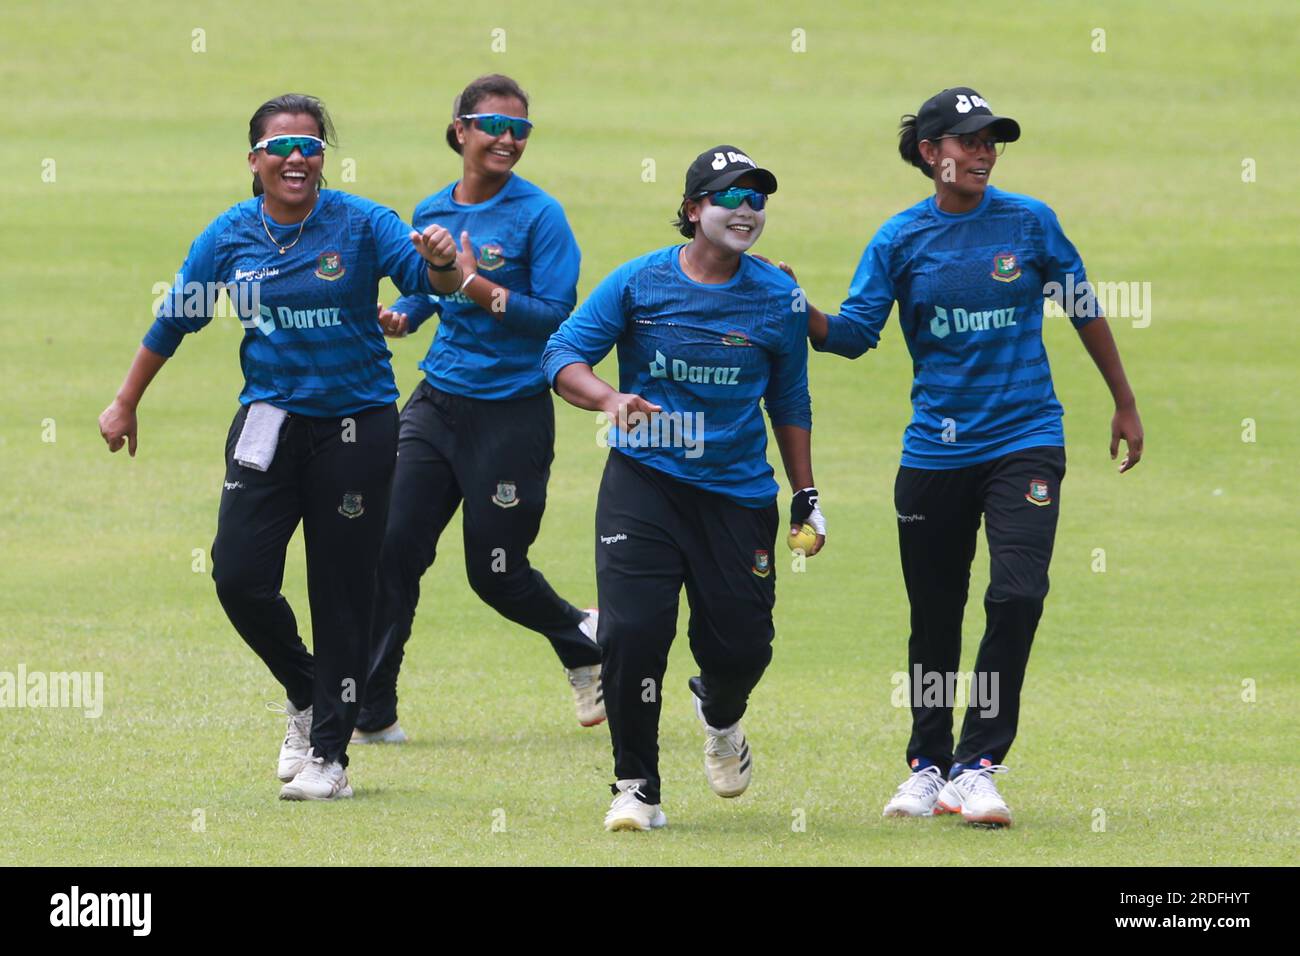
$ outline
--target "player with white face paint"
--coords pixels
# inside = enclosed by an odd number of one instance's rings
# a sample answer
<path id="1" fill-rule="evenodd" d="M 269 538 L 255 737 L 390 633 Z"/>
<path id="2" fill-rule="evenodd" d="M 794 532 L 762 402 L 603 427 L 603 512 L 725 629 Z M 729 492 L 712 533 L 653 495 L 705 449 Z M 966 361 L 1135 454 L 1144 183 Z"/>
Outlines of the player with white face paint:
<path id="1" fill-rule="evenodd" d="M 766 457 L 766 432 L 759 400 L 766 406 L 794 496 L 791 526 L 814 523 L 821 532 L 809 554 L 819 551 L 825 540 L 811 468 L 806 322 L 793 281 L 770 264 L 746 253 L 762 233 L 767 199 L 777 188 L 776 178 L 733 146 L 719 146 L 700 155 L 690 167 L 676 226 L 691 241 L 642 255 L 612 272 L 551 338 L 543 355 L 543 372 L 562 397 L 577 407 L 604 412 L 614 425 L 596 509 L 596 567 L 600 609 L 598 639 L 604 655 L 602 677 L 615 761 L 614 799 L 604 821 L 607 830 L 649 830 L 664 826 L 658 767 L 658 727 L 668 653 L 675 635 L 680 592 L 684 584 L 690 608 L 689 639 L 700 673 L 688 681 L 705 734 L 705 774 L 710 788 L 721 797 L 738 797 L 750 784 L 753 757 L 739 722 L 772 654 L 778 487 Z M 596 377 L 591 368 L 617 346 L 620 384 L 617 390 Z M 684 448 L 665 424 L 695 423 L 697 442 Z"/>

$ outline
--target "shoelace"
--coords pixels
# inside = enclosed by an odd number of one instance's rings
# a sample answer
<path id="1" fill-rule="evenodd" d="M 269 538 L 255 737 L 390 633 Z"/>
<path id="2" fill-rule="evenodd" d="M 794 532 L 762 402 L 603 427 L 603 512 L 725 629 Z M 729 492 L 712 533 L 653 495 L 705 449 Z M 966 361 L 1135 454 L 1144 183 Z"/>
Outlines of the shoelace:
<path id="1" fill-rule="evenodd" d="M 310 744 L 311 718 L 310 708 L 300 714 L 292 714 L 288 712 L 287 708 L 274 702 L 267 702 L 265 706 L 268 711 L 288 718 L 289 722 L 286 733 L 285 746 L 294 749 L 306 749 Z"/>
<path id="2" fill-rule="evenodd" d="M 324 757 L 309 756 L 302 766 L 299 772 L 300 776 L 305 774 L 313 778 L 322 779 L 325 775 L 324 771 L 325 765 Z"/>
<path id="3" fill-rule="evenodd" d="M 577 690 L 585 689 L 599 683 L 600 679 L 600 671 L 598 668 L 592 673 L 581 673 L 579 669 L 573 669 L 567 670 L 568 679 L 572 687 Z"/>
<path id="4" fill-rule="evenodd" d="M 639 803 L 646 803 L 645 797 L 638 784 L 629 789 L 621 791 L 611 810 L 621 810 L 630 805 L 629 800 L 632 804 Z"/>
<path id="5" fill-rule="evenodd" d="M 991 778 L 991 774 L 1009 772 L 1010 768 L 1004 765 L 992 765 L 987 767 L 971 768 L 960 773 L 955 781 L 958 785 L 966 788 L 974 795 L 995 797 L 993 798 L 1002 799 Z"/>
<path id="6" fill-rule="evenodd" d="M 745 743 L 743 735 L 738 726 L 728 734 L 715 734 L 710 730 L 706 732 L 707 737 L 705 753 L 711 756 L 723 757 L 740 756 Z"/>
<path id="7" fill-rule="evenodd" d="M 913 773 L 897 788 L 896 796 L 915 796 L 921 798 L 927 798 L 935 791 L 943 787 L 944 779 L 942 774 L 937 766 L 929 766 L 920 771 Z"/>

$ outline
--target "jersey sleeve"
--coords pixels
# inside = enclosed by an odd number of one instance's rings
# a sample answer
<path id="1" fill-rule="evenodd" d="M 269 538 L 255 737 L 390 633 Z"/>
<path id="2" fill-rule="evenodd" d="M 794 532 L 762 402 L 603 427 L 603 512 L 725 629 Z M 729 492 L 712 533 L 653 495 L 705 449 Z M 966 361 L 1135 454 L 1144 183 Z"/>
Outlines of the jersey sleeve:
<path id="1" fill-rule="evenodd" d="M 835 353 L 851 359 L 856 358 L 877 345 L 895 299 L 895 289 L 889 270 L 889 254 L 894 231 L 883 227 L 864 250 L 850 286 L 848 297 L 841 306 L 838 314 L 827 316 L 828 333 L 823 343 L 814 345 L 814 350 Z"/>
<path id="2" fill-rule="evenodd" d="M 193 242 L 172 287 L 156 300 L 153 324 L 143 337 L 142 344 L 156 354 L 167 357 L 174 354 L 185 334 L 199 331 L 210 322 L 215 313 L 222 286 L 217 274 L 216 245 L 227 220 L 225 214 L 211 223 Z"/>
<path id="3" fill-rule="evenodd" d="M 772 426 L 792 425 L 811 431 L 811 407 L 808 383 L 808 359 L 806 325 L 803 312 L 787 314 L 784 326 L 784 334 L 780 349 L 774 357 L 764 402 Z M 785 311 L 790 310 L 790 297 L 785 295 L 779 308 Z"/>
<path id="4" fill-rule="evenodd" d="M 577 363 L 595 366 L 609 353 L 623 333 L 627 322 L 625 301 L 628 283 L 633 271 L 629 265 L 624 265 L 605 278 L 574 313 L 550 336 L 542 357 L 542 369 L 548 383 L 553 387 L 558 373 L 566 366 Z"/>
<path id="5" fill-rule="evenodd" d="M 441 302 L 431 295 L 403 295 L 390 307 L 392 311 L 406 314 L 408 318 L 408 333 L 414 333 L 431 316 L 435 314 L 441 314 L 442 309 Z"/>
<path id="6" fill-rule="evenodd" d="M 530 230 L 529 243 L 529 292 L 511 290 L 501 321 L 504 326 L 522 335 L 542 339 L 553 334 L 573 309 L 577 296 L 576 291 L 580 268 L 580 249 L 559 203 L 552 201 L 545 204 Z"/>
<path id="7" fill-rule="evenodd" d="M 381 274 L 389 276 L 404 296 L 427 295 L 434 292 L 429 280 L 427 264 L 410 240 L 411 227 L 401 220 L 394 210 L 376 204 L 369 204 L 368 217 L 375 244 L 375 250 Z"/>
<path id="8" fill-rule="evenodd" d="M 1076 248 L 1064 233 L 1055 212 L 1044 204 L 1036 204 L 1035 209 L 1042 234 L 1043 278 L 1045 288 L 1051 290 L 1049 294 L 1067 313 L 1074 328 L 1080 328 L 1101 314 L 1080 256 Z M 1073 293 L 1067 304 L 1064 294 L 1064 289 L 1072 289 Z"/>

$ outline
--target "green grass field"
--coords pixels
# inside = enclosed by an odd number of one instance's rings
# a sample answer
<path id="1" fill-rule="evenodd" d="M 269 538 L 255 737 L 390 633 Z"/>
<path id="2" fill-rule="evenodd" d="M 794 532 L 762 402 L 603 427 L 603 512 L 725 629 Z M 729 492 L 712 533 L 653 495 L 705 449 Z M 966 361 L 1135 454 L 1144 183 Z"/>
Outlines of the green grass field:
<path id="1" fill-rule="evenodd" d="M 1295 157 L 1300 154 L 1300 108 L 1294 95 L 1300 11 L 1280 0 L 1254 4 L 1027 4 L 1005 14 L 916 1 L 886 14 L 855 3 L 817 4 L 797 14 L 746 4 L 693 29 L 695 4 L 494 4 L 484 12 L 409 2 L 381 18 L 348 4 L 320 2 L 304 21 L 246 1 L 188 11 L 163 3 L 7 7 L 0 17 L 4 229 L 0 231 L 3 415 L 0 425 L 0 671 L 103 671 L 106 703 L 98 720 L 69 709 L 0 709 L 0 864 L 1288 864 L 1296 859 L 1297 593 L 1297 260 Z M 1109 395 L 1068 323 L 1048 322 L 1045 334 L 1066 419 L 1070 462 L 1048 601 L 1024 689 L 1021 733 L 1000 783 L 1018 818 L 1012 831 L 978 832 L 951 820 L 882 821 L 879 810 L 902 776 L 909 713 L 891 705 L 891 674 L 906 667 L 907 608 L 898 563 L 892 493 L 912 369 L 896 323 L 861 361 L 813 355 L 814 461 L 831 535 L 803 575 L 779 565 L 776 657 L 745 718 L 757 772 L 743 800 L 723 802 L 707 791 L 685 678 L 694 673 L 683 631 L 666 682 L 661 748 L 668 830 L 649 835 L 602 832 L 612 766 L 607 730 L 577 728 L 563 674 L 545 641 L 501 620 L 468 590 L 453 524 L 426 587 L 400 688 L 410 747 L 352 750 L 355 800 L 332 806 L 278 803 L 273 764 L 284 725 L 262 708 L 283 693 L 229 625 L 193 552 L 211 546 L 223 469 L 222 444 L 239 389 L 238 325 L 220 320 L 184 343 L 142 403 L 139 457 L 108 456 L 96 426 L 148 324 L 153 283 L 169 281 L 204 224 L 248 193 L 247 118 L 265 98 L 293 89 L 324 97 L 341 133 L 325 169 L 331 183 L 409 212 L 460 170 L 441 138 L 454 92 L 488 70 L 513 74 L 531 94 L 537 131 L 518 170 L 563 201 L 584 253 L 580 295 L 626 258 L 668 243 L 686 163 L 714 142 L 735 142 L 782 179 L 757 251 L 792 263 L 815 304 L 834 310 L 870 235 L 888 216 L 922 198 L 929 185 L 895 153 L 896 120 L 942 86 L 971 84 L 1025 130 L 999 163 L 993 182 L 1051 203 L 1096 280 L 1151 283 L 1150 327 L 1112 320 L 1148 432 L 1144 463 L 1121 479 L 1107 456 Z M 592 416 L 560 404 L 550 506 L 532 559 L 579 606 L 593 600 L 592 510 L 603 457 Z M 982 631 L 986 557 L 981 543 L 966 626 L 966 668 Z M 400 388 L 409 393 L 429 337 L 427 331 L 393 345 Z M 301 538 L 294 539 L 284 591 L 308 627 Z M 806 52 L 791 51 L 793 30 L 806 30 Z"/>

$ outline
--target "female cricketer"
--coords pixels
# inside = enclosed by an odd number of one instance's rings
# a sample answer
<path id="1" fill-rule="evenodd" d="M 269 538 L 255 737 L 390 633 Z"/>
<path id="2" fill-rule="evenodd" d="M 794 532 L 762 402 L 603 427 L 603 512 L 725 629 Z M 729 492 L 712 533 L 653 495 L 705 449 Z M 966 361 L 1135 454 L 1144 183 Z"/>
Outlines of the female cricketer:
<path id="1" fill-rule="evenodd" d="M 414 233 L 394 212 L 362 198 L 321 188 L 325 147 L 333 144 L 333 127 L 323 104 L 313 97 L 289 93 L 262 104 L 250 120 L 248 164 L 255 178 L 254 197 L 223 212 L 196 239 L 170 293 L 163 297 L 119 394 L 98 421 L 110 451 L 137 449 L 137 406 L 148 385 L 185 336 L 211 322 L 225 288 L 245 327 L 240 352 L 245 382 L 226 442 L 226 470 L 212 555 L 217 594 L 234 627 L 286 688 L 288 726 L 278 765 L 282 799 L 327 800 L 351 796 L 346 753 L 366 675 L 376 571 L 396 453 L 398 423 L 390 355 L 374 317 L 380 277 L 387 276 L 408 293 L 454 290 L 462 282 L 452 235 L 434 227 Z M 293 611 L 280 591 L 288 542 L 299 522 L 303 523 L 314 654 L 304 647 Z"/>
<path id="2" fill-rule="evenodd" d="M 610 450 L 597 500 L 595 545 L 604 687 L 615 761 L 614 801 L 604 821 L 607 830 L 646 830 L 664 826 L 658 767 L 658 726 L 668 652 L 675 635 L 679 594 L 684 583 L 690 608 L 689 639 L 700 673 L 689 682 L 706 736 L 705 767 L 709 786 L 721 797 L 739 797 L 751 780 L 752 756 L 740 724 L 750 694 L 772 658 L 778 487 L 766 457 L 766 431 L 758 401 L 764 402 L 793 489 L 792 533 L 808 521 L 819 533 L 808 553 L 819 551 L 826 538 L 812 474 L 805 315 L 792 281 L 775 267 L 745 254 L 763 231 L 767 198 L 778 189 L 775 176 L 732 145 L 705 150 L 690 166 L 676 226 L 690 242 L 661 249 L 628 262 L 606 278 L 550 339 L 542 360 L 546 378 L 567 402 L 608 416 Z M 619 390 L 597 378 L 591 368 L 618 346 Z"/>
<path id="3" fill-rule="evenodd" d="M 988 181 L 999 154 L 1021 134 L 1016 121 L 996 115 L 976 91 L 965 87 L 943 90 L 902 121 L 900 155 L 934 182 L 934 195 L 888 220 L 868 243 L 838 316 L 809 308 L 809 335 L 815 349 L 855 358 L 876 345 L 894 302 L 914 366 L 913 415 L 905 433 L 895 492 L 901 562 L 911 610 L 908 673 L 928 681 L 958 673 L 962 618 L 982 515 L 990 553 L 990 583 L 985 596 L 986 626 L 975 664 L 975 690 L 954 752 L 951 700 L 923 703 L 919 687 L 913 686 L 912 733 L 906 756 L 912 772 L 885 807 L 885 817 L 958 813 L 972 825 L 1010 826 L 1011 812 L 992 781 L 1015 738 L 1024 673 L 1045 598 L 1066 463 L 1061 407 L 1055 395 L 1042 336 L 1044 296 L 1049 294 L 1063 306 L 1114 397 L 1110 452 L 1114 459 L 1121 438 L 1128 444 L 1121 474 L 1139 463 L 1143 445 L 1142 424 L 1111 331 L 1098 309 L 1081 260 L 1050 208 L 1035 198 L 997 190 Z"/>
<path id="4" fill-rule="evenodd" d="M 462 177 L 421 202 L 412 216 L 417 229 L 436 222 L 459 237 L 462 283 L 452 294 L 406 296 L 379 315 L 387 335 L 405 336 L 435 312 L 441 314 L 437 332 L 420 367 L 426 373 L 402 410 L 393 499 L 383 546 L 370 680 L 353 742 L 404 742 L 397 716 L 397 680 L 419 597 L 421 577 L 433 563 L 440 536 L 462 501 L 464 556 L 468 583 L 480 598 L 507 619 L 546 636 L 567 672 L 580 724 L 591 727 L 605 720 L 594 612 L 579 610 L 558 596 L 527 558 L 544 513 L 555 434 L 553 403 L 539 364 L 546 339 L 574 309 L 580 252 L 559 202 L 512 171 L 524 153 L 532 127 L 526 94 L 511 78 L 494 74 L 477 78 L 456 99 L 445 139 L 463 159 Z"/>

